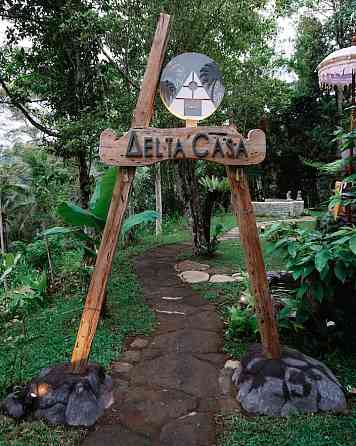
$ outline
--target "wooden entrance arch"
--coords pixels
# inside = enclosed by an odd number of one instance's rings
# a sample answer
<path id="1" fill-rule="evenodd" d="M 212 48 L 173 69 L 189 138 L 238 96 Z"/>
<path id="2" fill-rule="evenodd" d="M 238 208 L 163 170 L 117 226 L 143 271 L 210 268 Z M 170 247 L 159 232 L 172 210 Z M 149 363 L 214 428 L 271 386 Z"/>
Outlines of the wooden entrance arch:
<path id="1" fill-rule="evenodd" d="M 234 127 L 196 127 L 196 123 L 188 122 L 186 128 L 172 129 L 156 129 L 148 128 L 152 116 L 156 92 L 168 40 L 170 24 L 170 16 L 162 13 L 159 18 L 137 104 L 135 109 L 130 131 L 119 139 L 112 130 L 105 130 L 102 134 L 100 144 L 100 155 L 102 160 L 108 164 L 120 166 L 118 178 L 114 190 L 108 215 L 84 307 L 71 362 L 74 371 L 80 373 L 85 369 L 100 315 L 122 224 L 137 166 L 152 164 L 167 159 L 204 159 L 220 163 L 225 165 L 232 192 L 232 206 L 240 227 L 240 235 L 245 253 L 247 268 L 256 302 L 256 311 L 262 343 L 267 358 L 280 358 L 280 343 L 258 233 L 247 180 L 242 166 L 259 163 L 264 159 L 266 146 L 264 133 L 260 130 L 252 130 L 247 139 L 241 136 Z"/>

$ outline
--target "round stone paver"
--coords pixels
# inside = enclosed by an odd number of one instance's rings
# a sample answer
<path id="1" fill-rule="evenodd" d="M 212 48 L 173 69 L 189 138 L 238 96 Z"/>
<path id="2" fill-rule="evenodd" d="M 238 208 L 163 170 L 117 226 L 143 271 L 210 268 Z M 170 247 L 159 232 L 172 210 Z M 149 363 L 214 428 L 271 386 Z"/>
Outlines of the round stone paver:
<path id="1" fill-rule="evenodd" d="M 191 284 L 196 283 L 205 282 L 209 281 L 209 277 L 210 277 L 208 273 L 200 271 L 183 271 L 179 276 L 183 281 Z"/>
<path id="2" fill-rule="evenodd" d="M 223 283 L 234 282 L 238 280 L 238 279 L 228 275 L 222 274 L 216 274 L 211 276 L 209 282 L 214 283 Z"/>
<path id="3" fill-rule="evenodd" d="M 236 280 L 238 281 L 242 281 L 249 278 L 248 277 L 246 274 L 240 273 L 234 273 L 233 275 L 232 273 L 232 277 Z"/>
<path id="4" fill-rule="evenodd" d="M 178 262 L 175 266 L 176 271 L 181 272 L 194 270 L 195 271 L 204 271 L 209 269 L 211 265 L 199 263 L 194 261 L 187 260 L 183 260 L 185 261 Z"/>

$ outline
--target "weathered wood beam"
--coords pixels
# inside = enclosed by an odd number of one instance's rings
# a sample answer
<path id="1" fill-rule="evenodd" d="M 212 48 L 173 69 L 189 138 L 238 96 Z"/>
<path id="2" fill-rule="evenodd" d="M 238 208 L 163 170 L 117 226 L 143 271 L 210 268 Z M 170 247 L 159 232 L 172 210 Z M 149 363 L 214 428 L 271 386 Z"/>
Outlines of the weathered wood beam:
<path id="1" fill-rule="evenodd" d="M 190 125 L 195 121 L 187 121 L 189 126 L 185 128 L 177 128 L 159 129 L 155 128 L 139 129 L 132 129 L 124 136 L 117 138 L 116 133 L 109 129 L 102 133 L 100 143 L 100 157 L 105 164 L 125 166 L 140 166 L 149 165 L 166 160 L 173 160 L 190 159 L 211 161 L 222 164 L 233 165 L 244 165 L 259 164 L 264 160 L 266 152 L 266 140 L 264 132 L 258 129 L 251 130 L 247 139 L 237 132 L 236 128 L 228 126 L 224 127 L 208 127 L 204 126 L 194 127 Z"/>
<path id="2" fill-rule="evenodd" d="M 92 276 L 71 360 L 73 370 L 78 373 L 82 372 L 86 367 L 92 343 L 98 324 L 115 253 L 118 239 L 128 202 L 129 195 L 135 175 L 135 167 L 120 169 L 113 193 L 112 199 L 95 266 Z M 159 18 L 139 96 L 132 121 L 132 127 L 147 127 L 151 120 L 154 108 L 154 101 L 169 35 L 170 16 L 162 13 Z"/>
<path id="3" fill-rule="evenodd" d="M 231 188 L 232 200 L 232 208 L 239 224 L 240 237 L 245 255 L 246 265 L 255 299 L 256 315 L 260 332 L 262 343 L 266 357 L 272 359 L 280 359 L 281 351 L 278 330 L 274 312 L 272 300 L 266 273 L 265 266 L 252 203 L 246 174 L 242 168 L 227 166 L 226 169 Z"/>

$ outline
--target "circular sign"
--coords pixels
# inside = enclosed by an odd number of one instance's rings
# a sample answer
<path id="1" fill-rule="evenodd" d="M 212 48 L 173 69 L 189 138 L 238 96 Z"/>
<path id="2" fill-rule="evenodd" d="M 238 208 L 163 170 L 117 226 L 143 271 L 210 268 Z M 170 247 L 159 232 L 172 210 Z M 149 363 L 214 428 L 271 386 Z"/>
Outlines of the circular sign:
<path id="1" fill-rule="evenodd" d="M 160 82 L 160 92 L 161 98 L 169 111 L 174 115 L 181 119 L 188 120 L 202 120 L 213 114 L 220 104 L 224 95 L 224 87 L 220 71 L 216 63 L 210 58 L 205 55 L 197 53 L 184 53 L 172 59 L 163 70 Z"/>

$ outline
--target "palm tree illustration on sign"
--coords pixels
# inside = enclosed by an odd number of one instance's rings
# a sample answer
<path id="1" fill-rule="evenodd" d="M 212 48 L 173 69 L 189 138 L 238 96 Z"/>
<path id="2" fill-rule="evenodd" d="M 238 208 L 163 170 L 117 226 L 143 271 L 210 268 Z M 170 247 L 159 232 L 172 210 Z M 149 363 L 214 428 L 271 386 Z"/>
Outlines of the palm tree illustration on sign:
<path id="1" fill-rule="evenodd" d="M 208 63 L 201 68 L 200 73 L 200 78 L 204 86 L 210 97 L 216 106 L 217 107 L 220 103 L 223 97 L 224 93 L 224 89 L 223 85 L 221 81 L 221 75 L 218 67 L 216 63 L 212 62 L 213 63 Z"/>
<path id="2" fill-rule="evenodd" d="M 219 105 L 224 95 L 224 88 L 220 71 L 216 63 L 211 59 L 205 55 L 197 53 L 185 53 L 176 57 L 167 65 L 163 71 L 160 84 L 160 91 L 161 97 L 165 105 L 172 114 L 182 119 L 201 120 L 211 115 Z"/>

